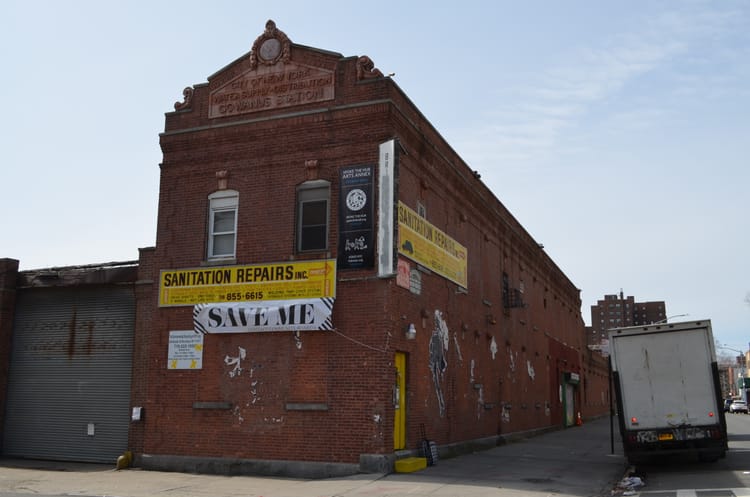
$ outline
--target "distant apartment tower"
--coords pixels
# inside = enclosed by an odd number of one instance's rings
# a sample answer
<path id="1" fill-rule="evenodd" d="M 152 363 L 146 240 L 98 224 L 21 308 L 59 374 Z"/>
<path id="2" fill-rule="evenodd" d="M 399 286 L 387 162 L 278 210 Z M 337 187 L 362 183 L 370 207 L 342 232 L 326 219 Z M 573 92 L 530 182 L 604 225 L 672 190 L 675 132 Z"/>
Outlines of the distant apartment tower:
<path id="1" fill-rule="evenodd" d="M 666 307 L 664 301 L 636 302 L 633 296 L 624 297 L 622 290 L 619 295 L 615 294 L 605 295 L 603 300 L 599 300 L 596 305 L 591 305 L 591 326 L 588 335 L 588 345 L 600 344 L 607 336 L 607 330 L 611 328 L 641 325 L 655 323 L 666 319 Z"/>

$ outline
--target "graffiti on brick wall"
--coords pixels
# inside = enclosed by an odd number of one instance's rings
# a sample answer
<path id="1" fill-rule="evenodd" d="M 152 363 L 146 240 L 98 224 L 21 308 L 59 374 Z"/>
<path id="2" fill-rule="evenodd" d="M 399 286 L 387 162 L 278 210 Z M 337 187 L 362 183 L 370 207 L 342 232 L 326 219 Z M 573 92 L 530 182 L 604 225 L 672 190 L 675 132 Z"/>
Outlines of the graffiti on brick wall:
<path id="1" fill-rule="evenodd" d="M 483 411 L 484 411 L 484 403 L 483 386 L 480 386 L 479 391 L 478 389 L 477 410 L 477 419 L 480 419 Z"/>
<path id="2" fill-rule="evenodd" d="M 233 378 L 237 377 L 241 375 L 243 370 L 241 362 L 246 358 L 246 351 L 243 347 L 238 347 L 238 355 L 234 356 L 226 355 L 224 359 L 225 364 L 233 367 L 228 373 L 229 377 Z"/>
<path id="3" fill-rule="evenodd" d="M 463 360 L 460 347 L 458 340 L 457 333 L 453 333 L 453 337 L 454 347 L 455 345 L 458 361 L 463 364 Z"/>
<path id="4" fill-rule="evenodd" d="M 248 359 L 246 349 L 238 346 L 237 355 L 226 355 L 223 361 L 225 365 L 231 367 L 227 373 L 230 379 L 237 381 L 241 379 L 249 382 L 248 396 L 244 403 L 240 402 L 235 405 L 233 409 L 233 413 L 236 419 L 241 423 L 245 420 L 242 409 L 251 407 L 261 400 L 260 389 L 260 382 L 255 373 L 257 365 L 251 365 L 247 370 L 242 363 Z M 272 419 L 271 422 L 278 423 L 280 419 Z"/>
<path id="5" fill-rule="evenodd" d="M 435 309 L 434 316 L 434 327 L 429 344 L 429 366 L 435 389 L 437 398 L 440 418 L 445 416 L 446 408 L 442 385 L 442 379 L 447 367 L 446 353 L 449 347 L 450 333 L 441 311 Z"/>
<path id="6" fill-rule="evenodd" d="M 370 427 L 370 435 L 373 441 L 379 441 L 381 442 L 385 440 L 385 429 L 389 427 L 387 422 L 388 418 L 385 413 L 385 409 L 382 403 L 379 402 L 373 406 L 371 415 L 372 423 Z"/>
<path id="7" fill-rule="evenodd" d="M 534 381 L 535 377 L 535 371 L 533 366 L 530 360 L 527 360 L 527 370 L 528 374 L 532 381 Z"/>
<path id="8" fill-rule="evenodd" d="M 501 414 L 501 418 L 502 422 L 507 423 L 511 422 L 510 421 L 510 405 L 506 403 L 502 404 Z"/>
<path id="9" fill-rule="evenodd" d="M 517 353 L 514 353 L 510 346 L 508 346 L 507 351 L 509 359 L 508 362 L 508 370 L 507 377 L 512 383 L 516 383 L 517 380 L 516 375 L 516 367 Z"/>

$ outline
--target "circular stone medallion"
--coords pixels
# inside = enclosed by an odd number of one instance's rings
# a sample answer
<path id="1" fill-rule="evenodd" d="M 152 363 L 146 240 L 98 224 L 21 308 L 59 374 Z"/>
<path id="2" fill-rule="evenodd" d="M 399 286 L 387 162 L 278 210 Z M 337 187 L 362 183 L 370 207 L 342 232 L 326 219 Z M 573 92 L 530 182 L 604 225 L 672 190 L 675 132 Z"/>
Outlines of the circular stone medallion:
<path id="1" fill-rule="evenodd" d="M 280 55 L 281 51 L 281 44 L 279 40 L 274 38 L 270 38 L 263 42 L 260 48 L 260 55 L 264 60 L 269 61 L 276 59 Z"/>

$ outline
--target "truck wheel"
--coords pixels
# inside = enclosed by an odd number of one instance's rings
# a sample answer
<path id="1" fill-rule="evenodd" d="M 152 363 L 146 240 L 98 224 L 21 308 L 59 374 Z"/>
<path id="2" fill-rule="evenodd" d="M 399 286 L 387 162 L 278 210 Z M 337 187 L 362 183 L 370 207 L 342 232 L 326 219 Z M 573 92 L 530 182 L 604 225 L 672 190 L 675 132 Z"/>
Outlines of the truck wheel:
<path id="1" fill-rule="evenodd" d="M 701 453 L 698 457 L 699 461 L 704 462 L 710 463 L 714 463 L 718 461 L 722 456 L 722 454 L 720 453 Z"/>

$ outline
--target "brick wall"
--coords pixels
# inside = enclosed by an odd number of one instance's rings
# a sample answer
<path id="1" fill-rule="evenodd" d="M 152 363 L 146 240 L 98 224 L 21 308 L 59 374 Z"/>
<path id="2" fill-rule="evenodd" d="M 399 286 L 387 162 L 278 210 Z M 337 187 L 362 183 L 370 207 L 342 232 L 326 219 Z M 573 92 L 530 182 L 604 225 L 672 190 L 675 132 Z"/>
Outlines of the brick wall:
<path id="1" fill-rule="evenodd" d="M 412 372 L 409 443 L 412 447 L 418 442 L 419 428 L 424 424 L 429 437 L 447 443 L 562 424 L 562 408 L 558 392 L 563 371 L 582 374 L 585 348 L 584 326 L 580 314 L 580 297 L 577 289 L 516 220 L 450 148 L 435 133 L 415 131 L 419 116 L 404 102 L 395 98 L 398 111 L 393 115 L 408 115 L 409 119 L 397 120 L 397 133 L 406 152 L 402 159 L 399 180 L 399 198 L 415 210 L 418 203 L 425 207 L 428 220 L 466 246 L 469 254 L 468 293 L 459 292 L 456 285 L 435 274 L 422 274 L 422 295 L 412 295 L 406 290 L 394 287 L 393 301 L 398 302 L 398 315 L 417 324 L 418 340 L 395 342 L 409 352 L 409 366 Z M 444 369 L 436 372 L 429 370 L 429 340 L 419 336 L 431 337 L 436 331 L 435 310 L 440 311 L 449 332 L 448 346 L 444 353 Z M 502 273 L 507 274 L 510 288 L 521 292 L 522 306 L 505 308 L 502 295 Z M 445 405 L 441 414 L 440 398 Z"/>

